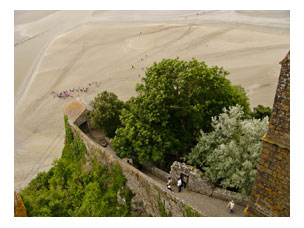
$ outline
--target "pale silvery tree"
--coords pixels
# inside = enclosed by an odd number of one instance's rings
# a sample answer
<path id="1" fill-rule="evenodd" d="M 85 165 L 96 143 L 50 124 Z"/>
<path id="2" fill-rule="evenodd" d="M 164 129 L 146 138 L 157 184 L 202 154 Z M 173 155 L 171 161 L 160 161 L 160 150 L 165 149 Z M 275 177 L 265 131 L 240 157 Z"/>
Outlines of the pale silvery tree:
<path id="1" fill-rule="evenodd" d="M 212 123 L 213 131 L 205 134 L 202 130 L 198 143 L 191 152 L 185 159 L 189 165 L 193 165 L 203 170 L 206 176 L 213 182 L 224 188 L 232 188 L 236 189 L 241 193 L 247 195 L 251 192 L 262 149 L 262 137 L 266 132 L 268 128 L 268 117 L 266 117 L 262 120 L 256 119 L 246 119 L 241 106 L 237 105 L 228 109 L 224 108 L 222 113 L 217 117 L 212 117 Z"/>

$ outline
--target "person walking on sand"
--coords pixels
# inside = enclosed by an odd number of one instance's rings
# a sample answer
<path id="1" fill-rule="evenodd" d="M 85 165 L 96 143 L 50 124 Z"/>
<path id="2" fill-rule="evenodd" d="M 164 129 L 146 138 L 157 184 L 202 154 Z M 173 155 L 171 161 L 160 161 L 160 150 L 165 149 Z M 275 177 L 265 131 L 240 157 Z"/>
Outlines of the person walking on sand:
<path id="1" fill-rule="evenodd" d="M 168 190 L 172 191 L 171 186 L 172 181 L 170 177 L 168 179 L 167 186 Z"/>
<path id="2" fill-rule="evenodd" d="M 181 192 L 182 185 L 182 181 L 181 178 L 178 178 L 177 187 L 178 185 L 178 192 Z"/>
<path id="3" fill-rule="evenodd" d="M 233 213 L 234 205 L 235 207 L 234 200 L 233 200 L 229 202 L 227 206 L 229 209 L 229 213 Z"/>

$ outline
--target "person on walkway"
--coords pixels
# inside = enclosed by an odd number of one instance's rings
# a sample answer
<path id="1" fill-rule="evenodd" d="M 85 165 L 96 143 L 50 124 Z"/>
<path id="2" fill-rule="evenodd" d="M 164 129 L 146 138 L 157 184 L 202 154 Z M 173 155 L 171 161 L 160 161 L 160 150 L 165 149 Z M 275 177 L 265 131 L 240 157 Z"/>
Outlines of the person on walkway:
<path id="1" fill-rule="evenodd" d="M 182 185 L 182 181 L 181 178 L 178 178 L 177 187 L 178 185 L 178 192 L 181 192 Z"/>
<path id="2" fill-rule="evenodd" d="M 233 213 L 234 205 L 235 207 L 234 200 L 233 200 L 229 202 L 227 206 L 229 209 L 229 213 Z"/>
<path id="3" fill-rule="evenodd" d="M 182 175 L 180 176 L 182 183 L 182 185 L 185 189 L 186 187 L 186 180 L 185 182 L 186 177 Z"/>
<path id="4" fill-rule="evenodd" d="M 171 186 L 172 181 L 170 177 L 168 179 L 167 186 L 168 190 L 172 191 Z"/>

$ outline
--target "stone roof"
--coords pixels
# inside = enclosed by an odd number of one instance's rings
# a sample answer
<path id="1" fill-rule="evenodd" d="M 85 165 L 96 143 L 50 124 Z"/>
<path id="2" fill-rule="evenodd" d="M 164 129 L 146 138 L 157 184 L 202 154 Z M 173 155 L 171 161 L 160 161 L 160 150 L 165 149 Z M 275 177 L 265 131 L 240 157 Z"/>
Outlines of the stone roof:
<path id="1" fill-rule="evenodd" d="M 280 63 L 282 65 L 286 64 L 287 61 L 290 61 L 290 50 L 285 57 L 283 57 L 285 58 L 281 60 Z"/>
<path id="2" fill-rule="evenodd" d="M 87 110 L 92 111 L 93 108 L 92 107 L 87 100 L 82 97 L 78 96 L 76 100 L 75 100 L 63 109 L 64 114 L 67 116 L 70 121 L 74 123 L 81 115 L 83 112 Z"/>
<path id="3" fill-rule="evenodd" d="M 246 210 L 246 215 L 255 217 L 260 216 L 279 216 L 290 217 L 290 52 L 289 52 L 281 62 L 281 69 L 277 89 L 272 110 L 272 114 L 269 123 L 269 129 L 262 139 L 264 142 L 261 157 L 249 203 L 248 210 Z"/>
<path id="4" fill-rule="evenodd" d="M 26 214 L 26 209 L 23 202 L 21 197 L 20 197 L 16 191 L 14 191 L 14 217 L 24 217 L 28 216 Z"/>
<path id="5" fill-rule="evenodd" d="M 281 70 L 280 75 L 273 106 L 272 111 L 272 116 L 269 122 L 269 129 L 263 138 L 263 140 L 269 143 L 275 144 L 282 148 L 286 148 L 289 149 L 290 145 L 290 50 L 282 61 L 280 61 L 281 66 Z"/>

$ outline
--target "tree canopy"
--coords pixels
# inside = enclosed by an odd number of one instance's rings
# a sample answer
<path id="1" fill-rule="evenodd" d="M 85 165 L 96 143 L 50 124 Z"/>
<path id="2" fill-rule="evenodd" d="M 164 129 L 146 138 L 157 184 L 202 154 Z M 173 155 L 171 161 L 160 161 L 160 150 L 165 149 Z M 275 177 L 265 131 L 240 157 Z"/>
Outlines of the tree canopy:
<path id="1" fill-rule="evenodd" d="M 124 102 L 118 99 L 117 95 L 113 93 L 107 91 L 103 91 L 103 92 L 97 95 L 91 103 L 93 107 L 93 109 L 90 113 L 91 120 L 92 126 L 96 128 L 102 129 L 104 130 L 106 135 L 111 138 L 115 136 L 115 132 L 117 128 L 121 126 L 121 123 L 119 117 L 123 108 L 125 107 Z"/>
<path id="2" fill-rule="evenodd" d="M 193 165 L 201 169 L 210 180 L 221 187 L 234 189 L 243 194 L 249 195 L 251 192 L 262 149 L 262 137 L 266 132 L 268 128 L 268 117 L 266 117 L 262 120 L 258 119 L 245 119 L 244 113 L 241 107 L 238 105 L 229 109 L 224 108 L 222 113 L 217 117 L 212 118 L 212 126 L 214 130 L 208 133 L 202 131 L 198 143 L 189 155 L 185 159 L 188 164 Z"/>
<path id="3" fill-rule="evenodd" d="M 118 128 L 112 143 L 117 154 L 122 157 L 136 156 L 142 164 L 146 161 L 161 162 L 177 159 L 195 145 L 200 129 L 207 131 L 210 130 L 211 117 L 219 114 L 224 107 L 239 104 L 243 107 L 246 113 L 250 112 L 248 101 L 245 91 L 241 86 L 233 86 L 226 77 L 229 73 L 222 68 L 217 66 L 209 67 L 203 62 L 199 62 L 193 58 L 190 62 L 177 59 L 165 59 L 158 63 L 154 63 L 147 71 L 142 84 L 137 84 L 136 89 L 138 93 L 138 97 L 132 97 L 129 101 L 129 108 L 123 110 L 120 118 L 122 123 L 122 127 Z"/>

